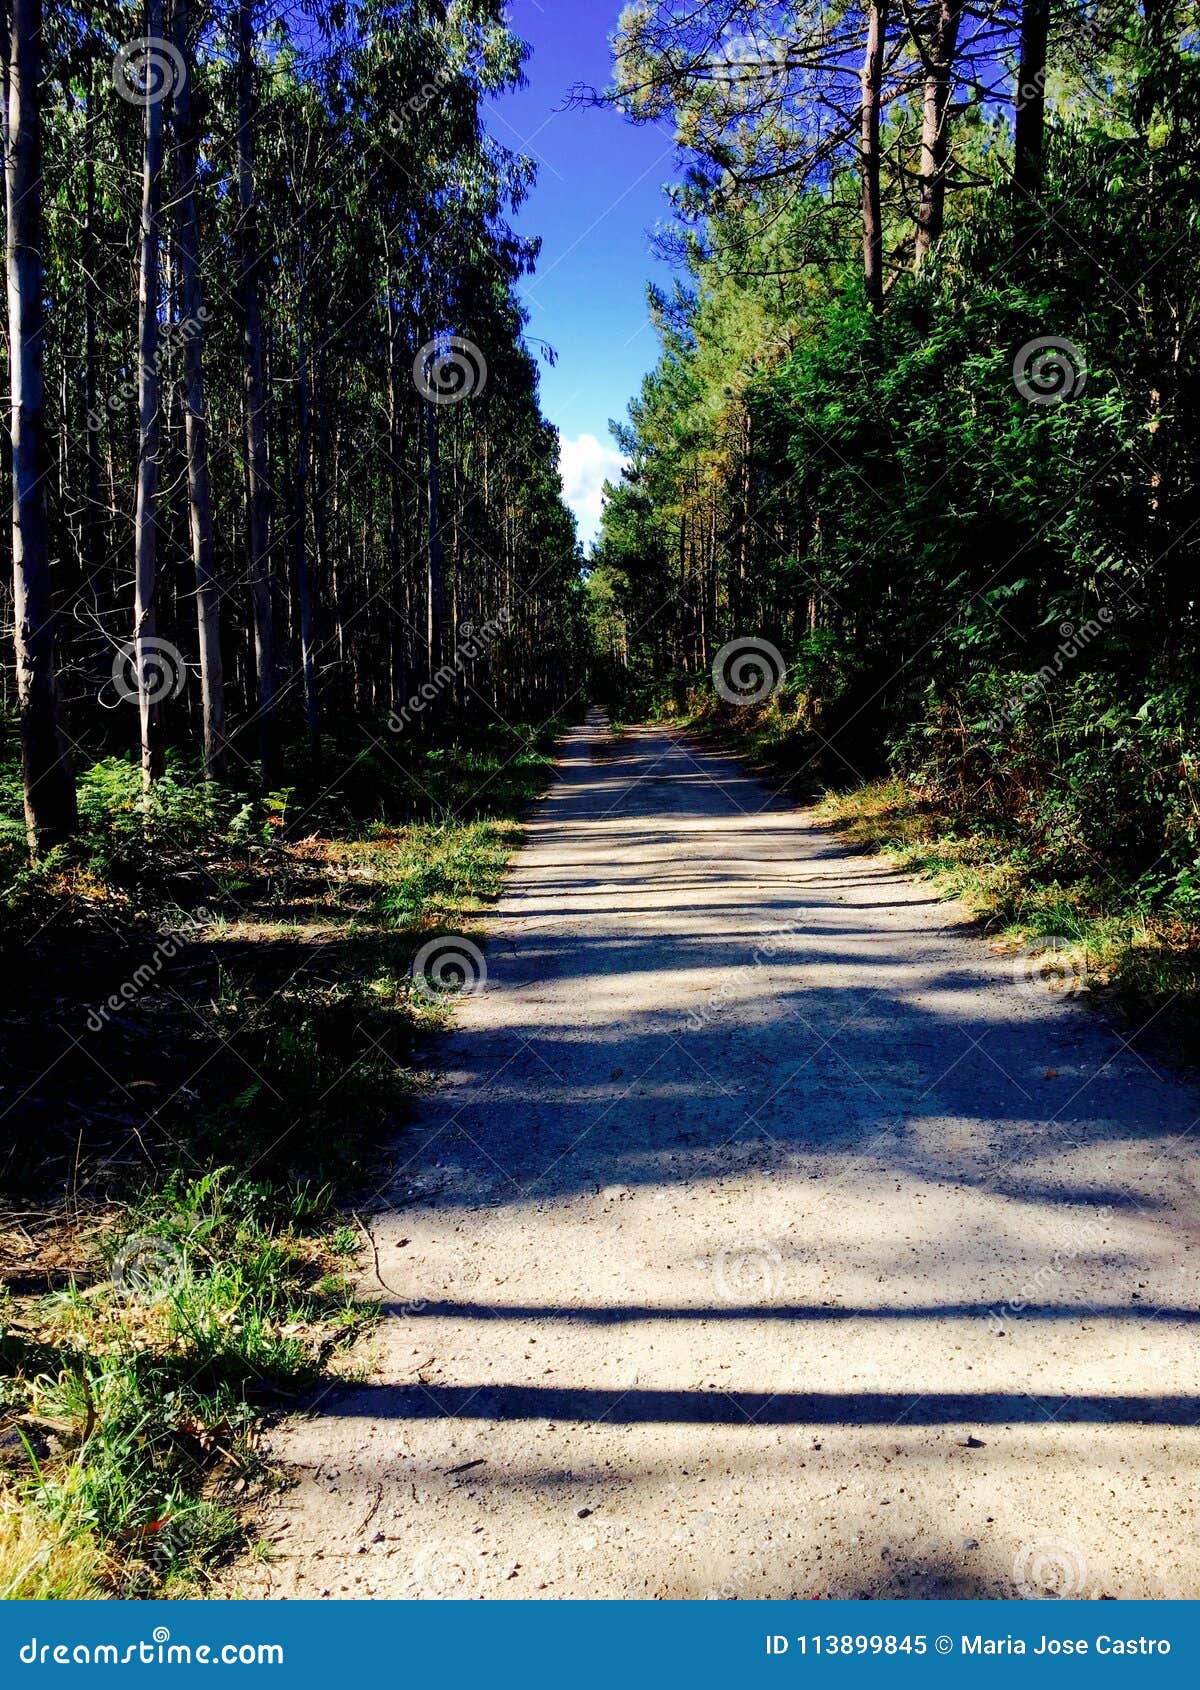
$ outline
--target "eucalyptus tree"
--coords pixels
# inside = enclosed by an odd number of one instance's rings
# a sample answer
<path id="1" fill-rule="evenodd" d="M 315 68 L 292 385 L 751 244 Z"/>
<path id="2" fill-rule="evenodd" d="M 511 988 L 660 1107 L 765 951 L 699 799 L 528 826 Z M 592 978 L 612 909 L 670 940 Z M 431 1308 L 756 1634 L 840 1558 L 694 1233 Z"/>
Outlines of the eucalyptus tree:
<path id="1" fill-rule="evenodd" d="M 196 111 L 197 41 L 201 30 L 194 24 L 189 0 L 172 0 L 174 41 L 182 72 L 174 95 L 175 149 L 176 236 L 183 349 L 183 398 L 185 422 L 190 540 L 195 587 L 202 718 L 204 768 L 210 779 L 220 776 L 226 768 L 224 672 L 220 622 L 220 591 L 217 577 L 204 370 L 205 322 L 207 315 L 202 277 L 197 191 L 199 139 Z"/>
<path id="2" fill-rule="evenodd" d="M 45 306 L 43 187 L 43 26 L 41 0 L 7 0 L 4 18 L 4 97 L 3 130 L 6 194 L 12 508 L 13 616 L 26 826 L 31 849 L 39 854 L 68 838 L 76 823 L 75 792 L 71 764 L 59 724 L 48 512 L 48 462 L 44 367 L 46 327 Z"/>
<path id="3" fill-rule="evenodd" d="M 87 11 L 61 6 L 28 35 L 30 8 L 6 9 L 26 58 L 7 80 L 4 115 L 25 113 L 4 150 L 11 195 L 9 289 L 25 306 L 9 314 L 22 408 L 14 429 L 18 678 L 39 844 L 70 829 L 70 773 L 55 733 L 54 628 L 73 735 L 85 757 L 141 753 L 149 781 L 167 755 L 175 775 L 200 762 L 210 777 L 277 785 L 308 773 L 370 715 L 396 712 L 441 676 L 408 725 L 419 734 L 456 730 L 473 692 L 508 715 L 541 709 L 570 691 L 581 664 L 577 551 L 515 290 L 537 250 L 511 227 L 533 167 L 486 135 L 484 102 L 519 79 L 525 48 L 506 26 L 499 0 L 378 0 L 292 12 L 268 0 L 96 1 Z M 160 99 L 145 99 L 138 53 L 150 37 L 168 77 Z M 472 365 L 466 390 L 443 386 L 439 358 L 465 342 Z M 42 187 L 33 116 L 43 118 L 51 159 L 43 241 L 36 237 Z M 22 68 L 43 41 L 56 73 L 39 83 Z M 152 696 L 146 659 L 155 641 L 167 666 Z M 46 110 L 34 114 L 29 88 L 40 87 Z M 48 559 L 61 560 L 51 599 Z"/>
<path id="4" fill-rule="evenodd" d="M 263 784 L 268 790 L 277 784 L 279 771 L 278 725 L 276 719 L 276 670 L 273 577 L 271 546 L 272 497 L 267 428 L 266 358 L 261 299 L 264 263 L 259 239 L 258 188 L 255 166 L 259 105 L 255 48 L 255 0 L 236 0 L 237 145 L 238 222 L 237 227 L 238 295 L 242 317 L 248 570 L 253 615 L 257 711 Z"/>
<path id="5" fill-rule="evenodd" d="M 158 696 L 161 671 L 157 634 L 158 487 L 161 425 L 160 402 L 160 296 L 164 143 L 163 92 L 154 86 L 150 56 L 158 47 L 151 47 L 142 68 L 143 145 L 139 245 L 137 364 L 138 439 L 134 525 L 134 609 L 132 662 L 135 673 L 140 726 L 142 782 L 147 794 L 162 770 Z M 163 0 L 146 0 L 147 41 L 156 44 L 163 41 Z"/>

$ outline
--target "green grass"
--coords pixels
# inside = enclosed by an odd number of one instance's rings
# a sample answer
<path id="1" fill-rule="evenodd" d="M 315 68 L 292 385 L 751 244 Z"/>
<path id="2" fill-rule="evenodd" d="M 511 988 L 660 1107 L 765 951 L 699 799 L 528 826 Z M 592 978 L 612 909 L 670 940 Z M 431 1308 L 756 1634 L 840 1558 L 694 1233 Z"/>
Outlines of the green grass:
<path id="1" fill-rule="evenodd" d="M 427 749 L 407 776 L 381 762 L 365 815 L 347 793 L 366 777 L 356 758 L 345 790 L 304 815 L 304 797 L 256 799 L 172 780 L 149 819 L 138 808 L 132 766 L 108 760 L 83 776 L 85 830 L 74 848 L 32 872 L 17 857 L 8 863 L 2 939 L 55 962 L 53 1016 L 24 988 L 10 1006 L 16 1030 L 5 1065 L 26 1061 L 40 1076 L 27 1106 L 72 1122 L 60 1148 L 47 1133 L 35 1169 L 10 1124 L 8 1213 L 23 1217 L 0 1237 L 17 1290 L 0 1302 L 0 1589 L 19 1596 L 186 1595 L 247 1539 L 244 1503 L 277 1481 L 258 1448 L 262 1421 L 339 1367 L 375 1312 L 353 1291 L 363 1240 L 345 1205 L 379 1179 L 413 1085 L 413 1044 L 452 1014 L 452 999 L 422 993 L 407 972 L 414 952 L 431 936 L 477 937 L 478 911 L 498 890 L 526 808 L 548 780 L 553 732 L 535 739 L 493 731 L 466 744 Z M 97 1035 L 136 1154 L 113 1157 L 101 1129 L 113 1105 L 91 1062 L 76 1060 L 74 1043 L 37 1045 L 37 1028 L 57 1020 L 76 1040 L 85 1015 L 144 955 L 188 876 L 206 922 Z"/>
<path id="2" fill-rule="evenodd" d="M 371 1321 L 372 1309 L 356 1300 L 342 1273 L 331 1194 L 289 1193 L 217 1170 L 189 1183 L 176 1179 L 117 1216 L 101 1241 L 108 1258 L 96 1281 L 27 1303 L 7 1327 L 3 1346 L 25 1398 L 17 1425 L 25 1431 L 31 1471 L 22 1488 L 25 1500 L 70 1545 L 85 1537 L 108 1556 L 118 1590 L 133 1595 L 167 1586 L 217 1558 L 240 1540 L 240 1526 L 232 1501 L 267 1474 L 254 1445 L 260 1406 L 317 1380 L 332 1354 Z"/>

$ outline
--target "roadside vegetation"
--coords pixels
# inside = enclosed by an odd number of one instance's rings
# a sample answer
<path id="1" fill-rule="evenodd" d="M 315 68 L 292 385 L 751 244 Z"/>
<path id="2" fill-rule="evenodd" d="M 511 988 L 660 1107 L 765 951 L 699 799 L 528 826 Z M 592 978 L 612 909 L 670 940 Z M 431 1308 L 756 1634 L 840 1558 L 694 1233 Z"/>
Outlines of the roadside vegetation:
<path id="1" fill-rule="evenodd" d="M 1191 10 L 1142 0 L 1023 0 L 982 17 L 968 8 L 854 6 L 816 23 L 801 7 L 649 6 L 629 11 L 618 34 L 612 99 L 638 121 L 673 121 L 686 164 L 673 194 L 684 215 L 677 286 L 649 296 L 662 350 L 617 434 L 629 464 L 608 500 L 588 588 L 613 711 L 629 720 L 657 704 L 734 730 L 809 796 L 828 790 L 827 817 L 972 899 L 999 933 L 1062 939 L 1097 987 L 1109 982 L 1135 1017 L 1195 1049 L 1200 898 L 1200 533 L 1195 518 L 1200 436 L 1199 57 Z M 829 128 L 846 62 L 862 67 L 863 108 Z"/>
<path id="2" fill-rule="evenodd" d="M 346 1363 L 346 1350 L 373 1319 L 353 1285 L 363 1237 L 357 1214 L 383 1180 L 382 1158 L 417 1080 L 417 1041 L 444 1021 L 453 999 L 409 972 L 415 952 L 434 934 L 470 937 L 476 912 L 497 890 L 526 807 L 548 778 L 554 729 L 495 729 L 403 751 L 385 744 L 354 753 L 338 791 L 307 799 L 299 787 L 259 798 L 168 773 L 146 810 L 135 764 L 109 758 L 82 774 L 80 834 L 30 869 L 20 819 L 19 779 L 9 771 L 3 877 L 5 1144 L 0 1248 L 0 1592 L 9 1597 L 193 1593 L 210 1569 L 246 1542 L 241 1505 L 275 1478 L 258 1448 L 262 1422 Z"/>

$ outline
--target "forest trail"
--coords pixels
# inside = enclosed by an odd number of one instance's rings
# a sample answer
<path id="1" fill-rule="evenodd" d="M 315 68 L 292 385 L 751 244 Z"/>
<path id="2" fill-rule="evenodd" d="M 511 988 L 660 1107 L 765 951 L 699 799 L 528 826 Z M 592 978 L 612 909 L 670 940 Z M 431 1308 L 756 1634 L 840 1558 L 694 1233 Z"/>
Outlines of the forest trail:
<path id="1" fill-rule="evenodd" d="M 235 1568 L 230 1583 L 244 1595 L 469 1597 L 1200 1596 L 1200 1545 L 1192 1477 L 1200 1450 L 1197 1315 L 1199 1269 L 1195 1090 L 1154 1068 L 1088 1007 L 963 928 L 963 911 L 874 858 L 853 852 L 723 756 L 651 727 L 612 739 L 595 713 L 565 741 L 555 788 L 537 812 L 490 926 L 486 988 L 462 1001 L 455 1031 L 435 1048 L 440 1075 L 398 1143 L 395 1179 L 370 1217 L 387 1305 L 365 1382 L 332 1388 L 272 1440 L 299 1482 L 268 1505 L 262 1523 L 278 1558 Z"/>

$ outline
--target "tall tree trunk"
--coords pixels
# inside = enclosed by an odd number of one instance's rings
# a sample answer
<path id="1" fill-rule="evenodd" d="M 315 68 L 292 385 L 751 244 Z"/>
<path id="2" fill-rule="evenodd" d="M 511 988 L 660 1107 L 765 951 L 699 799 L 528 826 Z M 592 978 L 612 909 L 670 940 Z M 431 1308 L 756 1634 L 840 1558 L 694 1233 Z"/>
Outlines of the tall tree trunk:
<path id="1" fill-rule="evenodd" d="M 184 320 L 183 349 L 185 423 L 190 537 L 194 572 L 201 683 L 204 767 L 209 778 L 219 778 L 226 766 L 224 681 L 208 446 L 203 351 L 206 313 L 203 301 L 198 222 L 195 199 L 198 141 L 192 103 L 193 55 L 188 0 L 174 0 L 175 41 L 186 69 L 174 94 L 177 147 L 178 241 L 181 314 Z"/>
<path id="2" fill-rule="evenodd" d="M 329 413 L 331 401 L 325 349 L 318 349 L 315 388 L 317 395 L 313 475 L 313 550 L 318 582 L 332 584 L 336 566 L 332 563 L 328 527 L 330 467 Z M 335 601 L 334 618 L 336 624 L 337 616 Z"/>
<path id="3" fill-rule="evenodd" d="M 341 438 L 337 426 L 337 412 L 327 388 L 321 413 L 323 434 L 329 439 L 329 418 L 333 418 L 332 446 L 326 448 L 324 482 L 327 499 L 322 508 L 321 527 L 329 537 L 328 577 L 338 651 L 338 671 L 341 681 L 342 697 L 346 696 L 349 648 L 346 633 L 344 607 L 350 602 L 342 590 L 346 583 L 346 575 L 341 566 L 340 518 L 341 514 Z M 331 520 L 327 527 L 323 520 L 326 509 L 330 512 Z"/>
<path id="4" fill-rule="evenodd" d="M 260 300 L 259 253 L 254 165 L 256 108 L 253 53 L 253 0 L 238 0 L 238 101 L 237 142 L 239 193 L 239 276 L 243 326 L 244 384 L 247 475 L 247 542 L 254 629 L 254 642 L 262 781 L 268 791 L 278 784 L 273 611 L 270 548 L 270 494 L 267 425 L 264 338 Z"/>
<path id="5" fill-rule="evenodd" d="M 160 432 L 159 310 L 160 302 L 160 235 L 163 147 L 163 108 L 161 100 L 147 97 L 143 117 L 143 170 L 140 238 L 138 364 L 138 449 L 134 536 L 135 553 L 134 657 L 140 725 L 142 788 L 147 793 L 163 769 L 157 681 L 163 676 L 156 635 L 157 515 Z M 150 37 L 162 39 L 162 0 L 149 0 L 146 17 Z"/>
<path id="6" fill-rule="evenodd" d="M 307 730 L 313 767 L 318 769 L 320 762 L 319 700 L 317 692 L 315 622 L 307 531 L 310 452 L 310 408 L 306 334 L 307 289 L 306 266 L 307 260 L 302 234 L 297 312 L 297 429 L 294 486 L 294 579 L 298 603 L 304 698 Z"/>
<path id="7" fill-rule="evenodd" d="M 1023 200 L 1021 221 L 1028 226 L 1029 214 L 1035 211 L 1042 184 L 1045 125 L 1045 89 L 1050 8 L 1050 0 L 1024 0 L 1021 19 L 1020 62 L 1015 103 L 1014 180 Z"/>
<path id="8" fill-rule="evenodd" d="M 97 188 L 96 157 L 96 56 L 88 55 L 84 134 L 85 164 L 85 198 L 82 243 L 84 282 L 85 403 L 87 416 L 86 445 L 86 508 L 82 527 L 83 561 L 82 573 L 89 586 L 94 607 L 99 604 L 94 575 L 100 565 L 103 548 L 101 476 L 98 337 L 97 332 L 97 279 L 98 245 L 96 234 Z"/>
<path id="9" fill-rule="evenodd" d="M 387 596 L 391 644 L 390 665 L 390 691 L 393 708 L 405 704 L 409 688 L 407 658 L 409 596 L 402 547 L 403 505 L 402 465 L 403 459 L 400 358 L 401 326 L 395 303 L 393 278 L 389 267 L 387 301 L 389 434 L 388 511 L 389 590 Z"/>
<path id="10" fill-rule="evenodd" d="M 38 855 L 66 839 L 75 828 L 77 817 L 73 774 L 58 722 L 46 480 L 48 467 L 45 428 L 43 371 L 45 318 L 42 254 L 42 139 L 39 100 L 42 23 L 41 0 L 10 0 L 5 15 L 5 161 L 7 228 L 6 256 L 10 354 L 14 596 L 14 630 L 26 824 L 31 852 Z"/>
<path id="11" fill-rule="evenodd" d="M 867 16 L 867 33 L 861 77 L 861 173 L 864 281 L 866 297 L 874 312 L 882 311 L 884 293 L 883 264 L 883 238 L 880 187 L 880 129 L 882 81 L 885 56 L 889 0 L 870 0 Z"/>
<path id="12" fill-rule="evenodd" d="M 445 591 L 443 545 L 441 526 L 441 486 L 438 409 L 435 401 L 426 399 L 428 552 L 427 557 L 427 651 L 428 679 L 432 684 L 444 661 L 445 633 Z"/>
<path id="13" fill-rule="evenodd" d="M 950 139 L 949 101 L 964 0 L 933 0 L 931 28 L 921 45 L 926 65 L 914 269 L 918 272 L 944 227 L 945 181 Z"/>

